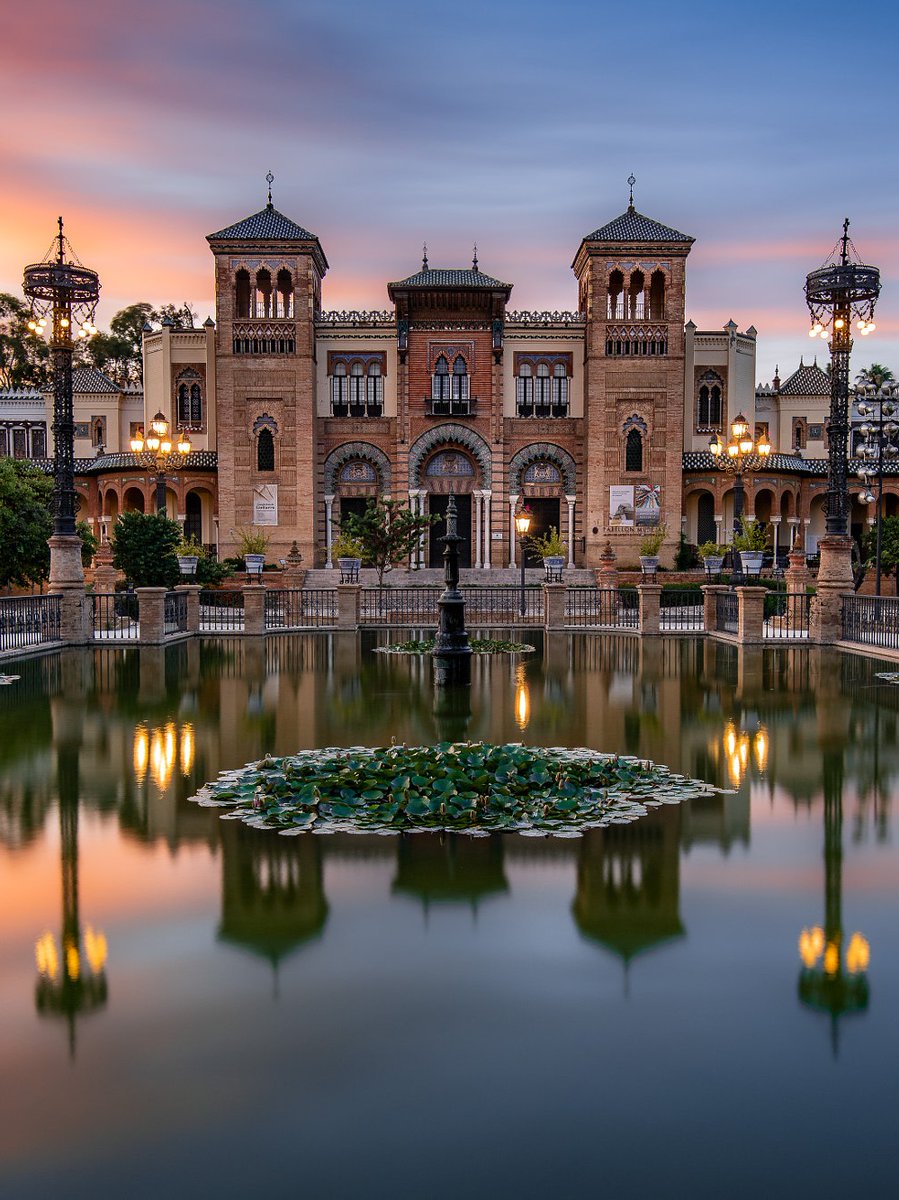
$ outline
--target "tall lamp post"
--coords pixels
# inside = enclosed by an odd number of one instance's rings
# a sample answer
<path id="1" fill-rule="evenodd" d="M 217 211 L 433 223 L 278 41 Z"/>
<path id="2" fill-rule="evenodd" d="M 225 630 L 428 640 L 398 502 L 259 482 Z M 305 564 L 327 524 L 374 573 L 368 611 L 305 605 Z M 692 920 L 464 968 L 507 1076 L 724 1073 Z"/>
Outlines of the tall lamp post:
<path id="1" fill-rule="evenodd" d="M 531 513 L 526 509 L 520 509 L 515 518 L 515 525 L 520 543 L 521 571 L 520 594 L 520 614 L 523 618 L 526 614 L 525 574 L 526 554 L 525 540 L 531 524 Z"/>
<path id="2" fill-rule="evenodd" d="M 80 539 L 75 525 L 78 506 L 74 480 L 74 420 L 72 378 L 73 322 L 81 324 L 76 337 L 82 340 L 96 333 L 93 318 L 99 297 L 100 284 L 97 272 L 80 265 L 63 231 L 63 218 L 58 217 L 58 232 L 48 253 L 41 262 L 25 266 L 22 290 L 31 303 L 32 318 L 27 326 L 35 336 L 43 336 L 50 318 L 50 345 L 53 369 L 54 410 L 52 428 L 54 436 L 54 462 L 53 533 L 50 539 L 50 586 L 84 586 Z"/>
<path id="3" fill-rule="evenodd" d="M 880 292 L 880 277 L 878 268 L 860 263 L 848 233 L 849 221 L 846 217 L 841 238 L 823 266 L 806 277 L 805 294 L 812 322 L 809 336 L 829 340 L 831 357 L 831 394 L 828 430 L 828 474 L 826 535 L 821 544 L 822 558 L 818 581 L 851 586 L 851 544 L 848 538 L 848 432 L 849 364 L 852 345 L 851 326 L 854 318 L 858 332 L 865 336 L 874 330 L 874 307 Z"/>
<path id="4" fill-rule="evenodd" d="M 174 447 L 169 432 L 169 423 L 162 412 L 157 412 L 150 425 L 150 432 L 145 438 L 141 429 L 130 442 L 130 447 L 139 465 L 156 475 L 156 503 L 157 513 L 165 515 L 167 510 L 166 499 L 166 472 L 182 468 L 193 447 L 185 430 L 179 431 L 177 443 Z"/>
<path id="5" fill-rule="evenodd" d="M 875 503 L 876 537 L 875 563 L 876 571 L 876 595 L 881 595 L 881 578 L 884 464 L 886 460 L 895 460 L 899 454 L 899 447 L 896 443 L 899 427 L 895 419 L 899 397 L 899 385 L 884 384 L 879 389 L 871 384 L 856 388 L 858 414 L 865 419 L 859 429 L 864 439 L 857 448 L 856 454 L 865 464 L 858 469 L 858 474 L 865 482 L 868 489 L 861 498 L 868 504 Z M 877 483 L 876 495 L 870 491 L 871 480 L 876 477 Z"/>
<path id="6" fill-rule="evenodd" d="M 745 491 L 743 480 L 744 470 L 754 471 L 763 468 L 772 448 L 766 438 L 753 439 L 750 435 L 749 423 L 741 412 L 730 426 L 731 437 L 727 444 L 723 443 L 718 433 L 710 439 L 709 448 L 717 467 L 734 475 L 733 501 L 734 517 L 734 534 L 742 533 L 742 518 L 744 509 Z"/>

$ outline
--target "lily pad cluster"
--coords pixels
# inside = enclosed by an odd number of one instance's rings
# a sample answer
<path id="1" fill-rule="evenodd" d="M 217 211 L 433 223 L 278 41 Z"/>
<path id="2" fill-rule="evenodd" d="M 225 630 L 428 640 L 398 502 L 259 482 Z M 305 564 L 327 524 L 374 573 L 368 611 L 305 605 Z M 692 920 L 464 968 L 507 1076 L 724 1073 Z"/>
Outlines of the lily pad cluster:
<path id="1" fill-rule="evenodd" d="M 288 835 L 310 832 L 392 833 L 421 830 L 446 830 L 483 837 L 495 831 L 515 831 L 527 836 L 580 836 L 582 829 L 632 821 L 645 814 L 648 808 L 711 793 L 713 789 L 704 783 L 671 773 L 666 767 L 636 758 L 604 754 L 586 749 L 546 748 L 467 742 L 414 747 L 395 745 L 384 748 L 351 747 L 313 750 L 282 758 L 267 757 L 238 770 L 225 773 L 195 797 L 201 805 L 230 809 L 222 816 Z"/>
<path id="2" fill-rule="evenodd" d="M 527 644 L 498 639 L 482 638 L 472 638 L 469 642 L 472 652 L 478 654 L 509 653 L 530 653 L 536 650 L 534 646 Z M 407 641 L 377 648 L 379 652 L 398 654 L 430 654 L 435 647 L 436 639 L 432 637 L 428 639 Z"/>

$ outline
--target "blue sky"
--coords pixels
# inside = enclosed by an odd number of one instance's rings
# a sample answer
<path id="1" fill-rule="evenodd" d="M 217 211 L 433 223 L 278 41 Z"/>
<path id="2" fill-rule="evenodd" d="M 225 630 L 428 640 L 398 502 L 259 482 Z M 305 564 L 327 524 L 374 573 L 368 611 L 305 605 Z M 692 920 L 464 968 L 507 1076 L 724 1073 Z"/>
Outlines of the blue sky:
<path id="1" fill-rule="evenodd" d="M 326 307 L 385 307 L 385 282 L 415 270 L 426 239 L 432 265 L 465 265 L 477 240 L 481 269 L 514 283 L 512 307 L 571 308 L 577 300 L 570 264 L 582 235 L 623 211 L 632 170 L 638 209 L 697 238 L 688 266 L 688 314 L 702 327 L 720 327 L 729 319 L 759 328 L 759 379 L 791 367 L 809 347 L 802 281 L 829 254 L 847 214 L 860 256 L 884 272 L 877 333 L 856 347 L 853 368 L 875 359 L 899 368 L 896 97 L 891 78 L 899 21 L 891 7 L 878 1 L 855 13 L 825 1 L 813 7 L 762 3 L 741 10 L 714 4 L 507 3 L 383 3 L 195 0 L 191 3 L 90 0 L 79 7 L 52 1 L 7 12 L 0 59 L 14 111 L 0 131 L 0 290 L 18 290 L 23 264 L 43 255 L 61 211 L 80 257 L 100 271 L 104 286 L 103 320 L 133 299 L 193 301 L 205 316 L 212 308 L 212 270 L 204 235 L 262 207 L 267 170 L 275 172 L 275 205 L 320 236 L 332 267 L 323 287 Z"/>

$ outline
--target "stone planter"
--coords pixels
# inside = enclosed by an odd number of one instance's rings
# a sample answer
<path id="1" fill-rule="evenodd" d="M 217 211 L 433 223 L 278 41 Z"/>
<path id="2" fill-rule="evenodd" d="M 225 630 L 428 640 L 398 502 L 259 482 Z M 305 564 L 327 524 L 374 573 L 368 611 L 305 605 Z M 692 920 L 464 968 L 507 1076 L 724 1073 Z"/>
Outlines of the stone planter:
<path id="1" fill-rule="evenodd" d="M 244 561 L 246 572 L 249 576 L 261 577 L 265 558 L 265 554 L 244 553 Z"/>
<path id="2" fill-rule="evenodd" d="M 741 568 L 744 574 L 748 576 L 759 576 L 761 571 L 764 555 L 763 551 L 744 551 L 739 551 Z"/>
<path id="3" fill-rule="evenodd" d="M 178 555 L 177 559 L 181 576 L 185 578 L 190 578 L 195 576 L 199 559 L 197 555 Z"/>
<path id="4" fill-rule="evenodd" d="M 716 575 L 721 573 L 724 560 L 723 556 L 706 556 L 703 560 L 704 569 L 708 575 Z"/>
<path id="5" fill-rule="evenodd" d="M 657 572 L 659 561 L 659 556 L 648 556 L 640 555 L 641 572 L 646 576 L 655 576 Z"/>
<path id="6" fill-rule="evenodd" d="M 543 558 L 543 562 L 545 573 L 546 582 L 561 582 L 563 573 L 565 566 L 565 559 L 561 556 L 548 556 Z"/>
<path id="7" fill-rule="evenodd" d="M 341 583 L 357 583 L 359 580 L 359 574 L 361 566 L 361 559 L 357 558 L 339 557 L 337 560 L 341 575 Z"/>

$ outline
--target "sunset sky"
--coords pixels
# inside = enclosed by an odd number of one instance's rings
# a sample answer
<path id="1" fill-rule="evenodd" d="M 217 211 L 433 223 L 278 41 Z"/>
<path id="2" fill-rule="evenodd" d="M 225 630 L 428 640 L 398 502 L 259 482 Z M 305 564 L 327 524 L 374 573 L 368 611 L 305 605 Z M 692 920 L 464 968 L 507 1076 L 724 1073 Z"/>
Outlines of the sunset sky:
<path id="1" fill-rule="evenodd" d="M 191 300 L 203 318 L 213 313 L 211 257 L 204 236 L 262 207 L 271 169 L 275 207 L 319 235 L 331 267 L 324 284 L 324 307 L 385 308 L 386 282 L 416 271 L 427 240 L 431 266 L 467 266 L 476 240 L 482 270 L 513 283 L 512 308 L 575 308 L 577 288 L 569 266 L 582 236 L 627 207 L 627 175 L 635 173 L 638 210 L 697 238 L 688 263 L 688 315 L 702 328 L 719 328 L 730 319 L 759 328 L 758 380 L 795 368 L 801 354 L 827 349 L 808 340 L 803 280 L 831 251 L 846 215 L 861 259 L 881 267 L 883 286 L 875 333 L 855 345 L 853 370 L 879 360 L 899 372 L 899 161 L 893 68 L 899 19 L 885 0 L 854 8 L 822 0 L 814 6 L 761 2 L 737 9 L 700 0 L 688 6 L 646 0 L 638 6 L 581 0 L 433 4 L 425 0 L 257 0 L 251 4 L 227 0 L 87 0 L 79 5 L 51 1 L 5 9 L 0 53 L 7 105 L 0 138 L 0 290 L 20 292 L 23 265 L 44 255 L 61 212 L 78 257 L 100 272 L 103 288 L 99 325 L 127 303 Z"/>

